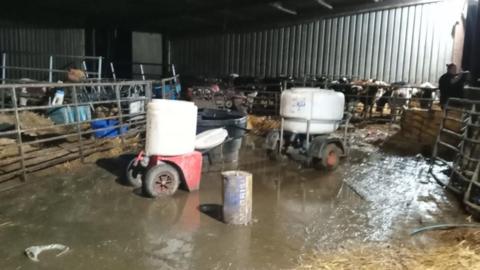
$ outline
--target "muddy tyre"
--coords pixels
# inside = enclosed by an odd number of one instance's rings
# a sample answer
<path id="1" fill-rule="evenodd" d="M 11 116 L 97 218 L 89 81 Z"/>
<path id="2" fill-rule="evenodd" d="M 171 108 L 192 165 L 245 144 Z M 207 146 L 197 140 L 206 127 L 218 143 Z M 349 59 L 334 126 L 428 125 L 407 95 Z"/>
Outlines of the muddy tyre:
<path id="1" fill-rule="evenodd" d="M 142 182 L 143 176 L 145 172 L 145 168 L 140 165 L 139 161 L 135 167 L 135 165 L 136 157 L 129 162 L 129 163 L 126 169 L 126 178 L 127 184 L 128 184 L 136 188 L 138 188 L 142 186 Z"/>
<path id="2" fill-rule="evenodd" d="M 277 161 L 281 160 L 281 154 L 279 154 L 277 150 L 273 150 L 269 149 L 268 151 L 267 149 L 267 154 L 268 158 L 272 161 Z"/>
<path id="3" fill-rule="evenodd" d="M 179 186 L 180 182 L 180 177 L 178 172 L 176 168 L 171 165 L 163 163 L 155 166 L 148 170 L 145 176 L 143 186 L 143 190 L 146 195 L 153 198 L 157 197 L 168 196 L 173 195 L 177 190 Z"/>
<path id="4" fill-rule="evenodd" d="M 326 145 L 322 152 L 322 157 L 320 161 L 320 164 L 323 169 L 330 171 L 332 171 L 336 169 L 340 163 L 341 151 L 335 144 L 331 143 Z"/>
<path id="5" fill-rule="evenodd" d="M 272 161 L 281 161 L 285 159 L 285 156 L 280 153 L 279 152 L 279 142 L 277 142 L 276 145 L 275 150 L 269 149 L 267 150 L 267 154 L 268 158 Z"/>

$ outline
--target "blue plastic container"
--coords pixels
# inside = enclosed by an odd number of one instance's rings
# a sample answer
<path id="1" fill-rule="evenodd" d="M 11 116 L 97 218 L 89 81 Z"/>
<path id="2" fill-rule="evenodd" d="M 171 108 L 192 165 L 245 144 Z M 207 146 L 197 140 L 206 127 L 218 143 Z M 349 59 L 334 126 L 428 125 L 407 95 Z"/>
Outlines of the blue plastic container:
<path id="1" fill-rule="evenodd" d="M 78 109 L 79 113 L 77 113 L 77 107 L 66 106 L 65 107 L 61 107 L 47 110 L 48 115 L 51 120 L 56 124 L 65 124 L 72 123 L 78 121 L 83 122 L 91 119 L 91 112 L 89 106 L 79 106 Z"/>
<path id="2" fill-rule="evenodd" d="M 119 121 L 110 119 L 111 120 L 96 120 L 91 122 L 91 128 L 95 130 L 100 129 L 106 128 L 107 129 L 96 131 L 94 133 L 96 138 L 113 138 L 118 136 L 127 132 L 127 127 L 123 127 L 119 128 L 117 127 L 113 127 L 119 125 Z M 108 128 L 108 127 L 112 127 L 112 128 Z"/>
<path id="3" fill-rule="evenodd" d="M 168 84 L 165 85 L 165 97 L 163 97 L 163 93 L 161 84 L 153 87 L 154 98 L 161 98 L 175 100 L 179 97 L 181 90 L 181 86 L 178 82 L 174 85 Z"/>

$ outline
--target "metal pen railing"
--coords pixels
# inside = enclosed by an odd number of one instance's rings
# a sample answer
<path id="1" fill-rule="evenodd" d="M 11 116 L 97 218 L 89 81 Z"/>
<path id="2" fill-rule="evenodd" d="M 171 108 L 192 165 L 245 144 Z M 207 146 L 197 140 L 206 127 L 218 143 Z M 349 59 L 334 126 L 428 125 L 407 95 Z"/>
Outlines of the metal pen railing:
<path id="1" fill-rule="evenodd" d="M 23 181 L 27 180 L 29 173 L 65 162 L 69 160 L 79 159 L 83 160 L 88 155 L 108 148 L 105 144 L 110 139 L 92 139 L 93 133 L 116 131 L 120 139 L 122 148 L 127 146 L 125 142 L 127 137 L 135 136 L 145 131 L 145 107 L 152 97 L 152 83 L 148 81 L 129 81 L 129 82 L 57 84 L 58 83 L 30 84 L 6 84 L 0 85 L 0 92 L 7 93 L 8 105 L 0 110 L 0 115 L 11 120 L 13 127 L 0 130 L 0 139 L 9 139 L 10 143 L 1 147 L 17 148 L 17 152 L 0 156 L 0 183 L 13 179 L 20 176 Z M 63 89 L 65 96 L 64 104 L 56 105 L 19 106 L 18 91 L 28 87 L 51 89 Z M 23 122 L 32 115 L 23 116 L 26 112 L 33 113 L 41 119 L 52 118 L 57 111 L 68 117 L 59 124 L 44 124 L 37 126 L 25 126 Z M 110 107 L 112 111 L 111 115 L 100 115 L 96 117 L 90 117 L 92 109 L 99 108 L 99 106 Z M 113 120 L 112 124 L 105 127 L 93 127 L 92 123 Z M 105 95 L 92 95 L 99 100 L 92 99 L 90 94 L 100 90 Z M 133 110 L 129 105 L 138 103 L 139 110 Z M 30 136 L 34 133 L 41 134 L 41 136 Z"/>
<path id="2" fill-rule="evenodd" d="M 453 98 L 448 100 L 444 108 L 444 114 L 433 150 L 429 172 L 437 182 L 451 191 L 459 195 L 463 195 L 471 183 L 475 172 L 480 161 L 480 154 L 478 150 L 480 146 L 480 101 Z M 436 166 L 441 166 L 446 167 L 449 172 L 447 181 L 440 176 L 435 171 Z M 454 123 L 457 128 L 448 127 L 447 122 Z M 451 115 L 453 113 L 457 114 L 457 117 Z M 454 157 L 450 161 L 448 157 Z"/>
<path id="3" fill-rule="evenodd" d="M 38 72 L 47 76 L 48 76 L 48 82 L 53 82 L 55 73 L 65 75 L 68 71 L 64 69 L 60 69 L 55 66 L 59 59 L 63 59 L 64 61 L 67 59 L 77 61 L 81 64 L 81 68 L 85 73 L 86 77 L 90 79 L 101 80 L 103 75 L 102 73 L 103 57 L 97 56 L 60 55 L 56 55 L 39 53 L 23 52 L 2 52 L 1 57 L 1 75 L 0 79 L 3 85 L 10 80 L 20 79 L 9 76 L 9 71 L 23 71 Z M 38 57 L 46 62 L 48 59 L 48 67 L 33 67 L 9 65 L 9 59 L 17 55 L 33 57 Z M 94 65 L 93 69 L 88 68 L 90 65 Z"/>

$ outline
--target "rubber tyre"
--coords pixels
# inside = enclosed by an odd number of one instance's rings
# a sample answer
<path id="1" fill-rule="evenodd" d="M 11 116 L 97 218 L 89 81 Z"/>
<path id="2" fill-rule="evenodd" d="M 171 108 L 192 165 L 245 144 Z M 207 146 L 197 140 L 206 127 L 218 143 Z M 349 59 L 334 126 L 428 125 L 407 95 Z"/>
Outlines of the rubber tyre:
<path id="1" fill-rule="evenodd" d="M 340 162 L 341 151 L 335 144 L 331 143 L 327 144 L 322 153 L 322 158 L 320 162 L 321 163 L 321 167 L 326 170 L 331 171 L 335 170 L 338 166 Z"/>
<path id="2" fill-rule="evenodd" d="M 268 158 L 272 161 L 277 161 L 281 160 L 281 155 L 279 154 L 277 150 L 273 150 L 269 149 L 268 151 L 267 149 L 267 154 Z"/>
<path id="3" fill-rule="evenodd" d="M 276 145 L 275 150 L 269 149 L 267 150 L 267 154 L 268 158 L 272 161 L 281 161 L 285 159 L 285 156 L 280 153 L 279 152 L 278 147 L 279 149 L 279 142 L 277 142 Z"/>
<path id="4" fill-rule="evenodd" d="M 138 188 L 142 186 L 142 179 L 145 172 L 145 168 L 138 164 L 135 167 L 134 164 L 137 158 L 133 158 L 129 163 L 126 169 L 126 180 L 128 184 L 136 188 Z"/>
<path id="5" fill-rule="evenodd" d="M 180 177 L 177 169 L 170 165 L 163 163 L 155 166 L 148 170 L 145 176 L 143 186 L 143 190 L 146 195 L 153 198 L 158 197 L 166 196 L 170 196 L 174 194 L 177 190 L 179 186 L 180 182 Z"/>

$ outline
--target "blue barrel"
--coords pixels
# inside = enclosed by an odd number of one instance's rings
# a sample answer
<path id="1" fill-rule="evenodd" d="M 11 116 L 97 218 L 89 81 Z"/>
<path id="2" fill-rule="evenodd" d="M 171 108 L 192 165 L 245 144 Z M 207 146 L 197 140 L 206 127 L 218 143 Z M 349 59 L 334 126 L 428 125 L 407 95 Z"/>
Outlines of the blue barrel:
<path id="1" fill-rule="evenodd" d="M 252 173 L 241 171 L 228 171 L 222 172 L 223 182 L 223 217 L 225 224 L 246 225 L 250 223 L 252 218 Z"/>

